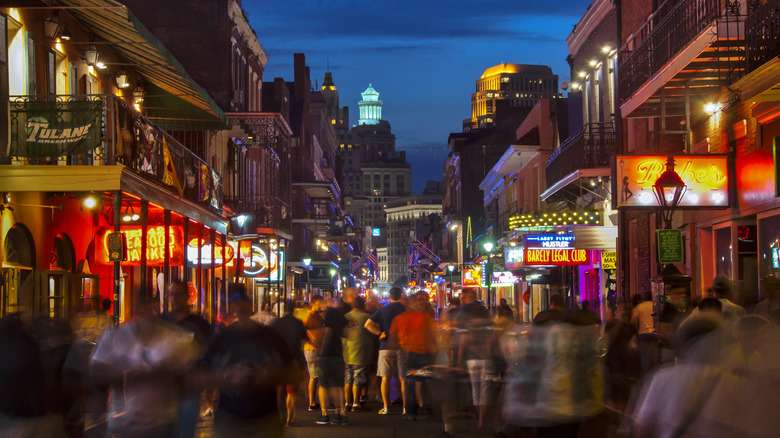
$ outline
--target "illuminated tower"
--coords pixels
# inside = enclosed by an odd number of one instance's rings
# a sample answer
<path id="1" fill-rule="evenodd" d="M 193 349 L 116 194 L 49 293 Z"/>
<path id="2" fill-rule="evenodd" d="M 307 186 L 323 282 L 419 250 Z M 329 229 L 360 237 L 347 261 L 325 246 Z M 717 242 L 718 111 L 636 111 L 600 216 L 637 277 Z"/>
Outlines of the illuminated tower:
<path id="1" fill-rule="evenodd" d="M 381 111 L 383 102 L 379 100 L 379 93 L 369 83 L 369 87 L 362 93 L 361 92 L 362 99 L 359 103 L 359 110 L 360 116 L 359 121 L 359 125 L 374 125 L 378 124 L 382 117 Z"/>

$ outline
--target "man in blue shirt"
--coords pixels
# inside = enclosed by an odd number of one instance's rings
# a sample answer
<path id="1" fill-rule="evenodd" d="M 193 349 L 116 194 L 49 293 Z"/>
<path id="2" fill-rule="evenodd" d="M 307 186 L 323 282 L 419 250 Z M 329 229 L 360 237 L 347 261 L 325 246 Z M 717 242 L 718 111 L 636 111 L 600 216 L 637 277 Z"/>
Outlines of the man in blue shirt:
<path id="1" fill-rule="evenodd" d="M 400 301 L 404 291 L 398 287 L 392 287 L 389 292 L 390 304 L 378 310 L 366 321 L 365 328 L 372 333 L 379 336 L 380 340 L 377 370 L 377 376 L 382 377 L 381 392 L 384 407 L 379 412 L 380 415 L 387 415 L 390 398 L 390 383 L 393 377 L 400 377 L 398 359 L 398 349 L 388 349 L 387 338 L 394 318 L 401 313 L 405 312 L 406 308 Z M 403 385 L 401 385 L 402 392 L 403 394 Z"/>

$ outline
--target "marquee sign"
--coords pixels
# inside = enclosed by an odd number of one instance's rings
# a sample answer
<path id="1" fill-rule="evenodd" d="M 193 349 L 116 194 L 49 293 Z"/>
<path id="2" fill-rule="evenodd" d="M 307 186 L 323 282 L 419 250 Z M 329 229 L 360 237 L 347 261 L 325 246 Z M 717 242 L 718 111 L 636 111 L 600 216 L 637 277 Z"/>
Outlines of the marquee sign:
<path id="1" fill-rule="evenodd" d="M 165 257 L 165 226 L 152 226 L 147 228 L 146 262 L 148 266 L 163 266 Z M 142 230 L 140 226 L 122 226 L 120 230 L 124 235 L 126 243 L 126 260 L 120 263 L 127 266 L 140 266 L 142 255 L 141 249 L 142 245 Z M 180 265 L 183 260 L 183 229 L 179 226 L 169 226 L 169 233 L 170 244 L 168 248 L 170 265 Z M 114 228 L 102 228 L 98 233 L 96 243 L 98 250 L 96 256 L 97 262 L 103 264 L 112 263 L 109 256 L 110 252 L 109 237 Z"/>
<path id="2" fill-rule="evenodd" d="M 524 237 L 525 247 L 528 249 L 543 249 L 566 248 L 572 248 L 576 236 L 569 234 L 530 234 L 525 236 Z"/>
<path id="3" fill-rule="evenodd" d="M 519 278 L 510 272 L 506 271 L 497 271 L 493 273 L 491 279 L 491 287 L 504 287 L 511 286 L 519 282 Z M 487 286 L 484 283 L 483 286 Z"/>
<path id="4" fill-rule="evenodd" d="M 727 155 L 707 155 L 682 155 L 674 156 L 675 172 L 681 177 L 687 188 L 678 208 L 728 208 L 730 204 L 728 187 L 729 177 Z M 653 191 L 653 184 L 666 169 L 667 156 L 657 155 L 633 156 L 616 156 L 615 180 L 616 190 L 615 200 L 618 207 L 660 207 Z"/>

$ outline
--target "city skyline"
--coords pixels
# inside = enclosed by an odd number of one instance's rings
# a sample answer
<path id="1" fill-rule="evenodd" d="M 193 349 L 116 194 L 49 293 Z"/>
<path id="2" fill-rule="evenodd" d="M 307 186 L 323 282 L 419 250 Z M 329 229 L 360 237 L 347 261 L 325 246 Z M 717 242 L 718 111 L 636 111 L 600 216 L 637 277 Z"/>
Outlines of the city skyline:
<path id="1" fill-rule="evenodd" d="M 486 5 L 472 1 L 460 0 L 443 5 L 439 2 L 364 2 L 346 1 L 326 2 L 293 0 L 289 2 L 244 2 L 248 17 L 270 59 L 263 74 L 266 81 L 279 77 L 292 80 L 293 53 L 304 53 L 311 71 L 312 85 L 321 85 L 325 72 L 330 71 L 340 95 L 341 105 L 351 107 L 350 125 L 357 125 L 360 94 L 371 82 L 384 102 L 383 119 L 389 121 L 397 138 L 396 149 L 406 151 L 408 160 L 412 165 L 412 192 L 421 193 L 427 180 L 441 180 L 442 165 L 448 153 L 447 140 L 449 133 L 462 131 L 462 121 L 471 115 L 470 100 L 477 80 L 487 68 L 503 63 L 536 64 L 549 65 L 562 82 L 570 79 L 567 57 L 566 38 L 590 4 L 590 0 L 573 0 L 562 2 L 552 11 L 543 4 L 532 2 L 509 2 Z M 543 19 L 547 25 L 542 28 L 536 24 Z M 405 14 L 409 9 L 417 12 L 413 15 Z"/>

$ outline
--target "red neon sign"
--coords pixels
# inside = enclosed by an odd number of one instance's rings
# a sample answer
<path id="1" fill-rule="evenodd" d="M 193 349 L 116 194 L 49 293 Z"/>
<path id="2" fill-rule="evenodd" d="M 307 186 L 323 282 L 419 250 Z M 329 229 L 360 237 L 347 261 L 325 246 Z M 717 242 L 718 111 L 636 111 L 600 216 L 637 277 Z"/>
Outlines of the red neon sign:
<path id="1" fill-rule="evenodd" d="M 160 266 L 164 264 L 165 254 L 165 226 L 152 226 L 147 229 L 146 261 L 148 266 Z M 127 258 L 122 265 L 137 266 L 141 265 L 142 230 L 140 226 L 135 227 L 121 227 L 120 231 L 124 234 L 126 242 Z M 171 265 L 181 264 L 183 260 L 183 229 L 179 226 L 169 226 L 169 239 L 170 243 L 168 250 Z M 98 249 L 96 256 L 97 262 L 103 264 L 111 264 L 108 259 L 108 235 L 114 230 L 110 228 L 104 228 L 99 231 L 96 242 Z"/>
<path id="2" fill-rule="evenodd" d="M 525 255 L 525 265 L 550 265 L 559 266 L 582 265 L 589 264 L 589 251 L 584 249 L 527 249 Z"/>

